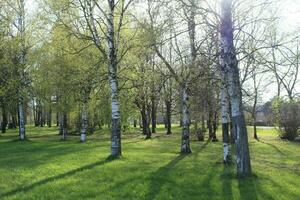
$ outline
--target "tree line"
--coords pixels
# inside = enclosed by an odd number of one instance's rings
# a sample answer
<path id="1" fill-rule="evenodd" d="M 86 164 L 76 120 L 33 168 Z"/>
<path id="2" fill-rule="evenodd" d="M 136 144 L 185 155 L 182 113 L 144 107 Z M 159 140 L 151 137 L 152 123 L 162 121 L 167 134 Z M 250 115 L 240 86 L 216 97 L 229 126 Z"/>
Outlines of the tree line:
<path id="1" fill-rule="evenodd" d="M 182 129 L 180 152 L 184 154 L 191 153 L 190 139 L 192 132 L 202 142 L 207 128 L 210 141 L 218 141 L 216 133 L 220 120 L 222 125 L 223 155 L 224 164 L 230 162 L 230 144 L 235 144 L 237 169 L 238 175 L 246 175 L 251 173 L 250 157 L 244 105 L 248 108 L 255 127 L 254 138 L 258 138 L 256 127 L 256 114 L 266 86 L 274 83 L 277 87 L 277 95 L 273 98 L 272 106 L 275 123 L 282 134 L 292 139 L 296 137 L 300 120 L 293 120 L 300 115 L 297 90 L 299 58 L 299 39 L 296 33 L 283 33 L 280 29 L 273 2 L 266 0 L 250 0 L 238 1 L 228 0 L 216 1 L 194 0 L 148 0 L 144 1 L 130 0 L 109 0 L 105 1 L 89 0 L 39 0 L 35 12 L 27 7 L 29 2 L 25 0 L 0 0 L 0 50 L 1 82 L 0 93 L 2 134 L 9 128 L 18 128 L 20 140 L 26 140 L 26 124 L 33 119 L 35 126 L 50 126 L 55 120 L 62 140 L 66 140 L 69 133 L 80 133 L 80 141 L 85 142 L 88 134 L 106 125 L 111 128 L 111 157 L 118 157 L 122 155 L 121 140 L 121 132 L 139 123 L 147 140 L 156 132 L 156 125 L 160 122 L 164 123 L 168 134 L 172 134 L 172 122 L 179 122 Z M 287 113 L 292 113 L 295 118 L 289 119 Z"/>

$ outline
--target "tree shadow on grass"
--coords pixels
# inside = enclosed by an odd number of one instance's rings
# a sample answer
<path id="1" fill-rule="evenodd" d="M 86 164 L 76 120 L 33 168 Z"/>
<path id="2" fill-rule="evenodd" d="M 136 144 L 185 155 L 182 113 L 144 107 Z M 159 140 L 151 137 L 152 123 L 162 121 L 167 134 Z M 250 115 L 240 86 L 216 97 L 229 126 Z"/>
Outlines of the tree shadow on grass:
<path id="1" fill-rule="evenodd" d="M 192 154 L 180 154 L 172 160 L 167 164 L 161 167 L 150 176 L 150 183 L 149 192 L 146 194 L 145 199 L 148 200 L 153 200 L 160 192 L 165 183 L 171 183 L 172 180 L 169 179 L 169 175 L 170 173 L 181 160 L 188 156 L 192 155 L 196 156 L 199 152 L 205 148 L 209 142 L 210 141 L 207 141 L 198 149 Z M 174 187 L 176 187 L 175 183 L 174 182 Z M 211 178 L 208 178 L 208 182 L 209 180 Z"/>
<path id="2" fill-rule="evenodd" d="M 232 185 L 232 181 L 238 180 L 238 191 L 240 196 L 239 197 L 240 200 L 253 200 L 262 199 L 273 200 L 274 198 L 275 197 L 271 196 L 275 194 L 270 194 L 266 192 L 264 187 L 262 186 L 260 178 L 257 175 L 253 174 L 249 176 L 245 177 L 238 177 L 235 171 L 235 165 L 230 165 L 232 166 L 224 166 L 223 174 L 220 176 L 222 183 L 222 188 L 223 192 L 222 199 L 226 200 L 230 200 L 235 198 L 233 196 Z"/>
<path id="3" fill-rule="evenodd" d="M 168 180 L 167 180 L 169 172 L 174 168 L 176 164 L 180 162 L 181 160 L 187 156 L 188 155 L 182 154 L 180 154 L 172 160 L 166 165 L 161 167 L 155 172 L 150 176 L 150 186 L 148 194 L 147 193 L 145 199 L 149 200 L 153 200 L 159 194 L 162 187 Z"/>
<path id="4" fill-rule="evenodd" d="M 254 177 L 238 177 L 238 187 L 240 195 L 240 199 L 243 200 L 254 200 L 258 199 L 257 192 L 257 190 L 255 182 Z"/>
<path id="5" fill-rule="evenodd" d="M 273 196 L 277 194 L 268 194 L 265 190 L 263 186 L 262 187 L 259 179 L 260 178 L 255 175 L 251 175 L 253 176 L 242 178 L 238 178 L 238 186 L 241 200 L 252 200 L 261 199 L 274 200 L 274 198 Z"/>
<path id="6" fill-rule="evenodd" d="M 277 151 L 280 155 L 287 157 L 287 155 L 283 152 L 276 146 L 275 145 L 261 140 L 256 140 L 259 142 L 267 145 L 271 147 Z"/>
<path id="7" fill-rule="evenodd" d="M 222 187 L 223 199 L 225 200 L 229 200 L 233 199 L 232 188 L 232 179 L 236 178 L 235 177 L 234 170 L 234 165 L 224 165 L 223 172 L 224 173 L 220 176 L 221 178 L 222 183 Z"/>
<path id="8" fill-rule="evenodd" d="M 20 192 L 26 192 L 35 188 L 36 187 L 43 185 L 56 180 L 65 178 L 69 176 L 71 176 L 77 173 L 87 170 L 89 170 L 95 167 L 100 166 L 112 161 L 114 159 L 111 159 L 107 158 L 107 159 L 100 161 L 74 169 L 65 173 L 54 176 L 41 180 L 30 185 L 18 188 L 2 194 L 0 194 L 0 198 L 8 197 L 16 194 Z"/>

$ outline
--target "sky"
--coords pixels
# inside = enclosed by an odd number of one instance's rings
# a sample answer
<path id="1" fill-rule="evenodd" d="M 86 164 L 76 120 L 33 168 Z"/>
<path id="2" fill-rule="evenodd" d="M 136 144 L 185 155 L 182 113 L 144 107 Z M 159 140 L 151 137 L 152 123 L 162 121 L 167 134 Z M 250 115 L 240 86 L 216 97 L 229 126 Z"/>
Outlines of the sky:
<path id="1" fill-rule="evenodd" d="M 282 17 L 281 19 L 284 27 L 285 25 L 287 29 L 295 29 L 300 27 L 300 0 L 284 0 L 280 3 L 282 4 L 281 9 L 279 9 L 279 12 Z"/>
<path id="2" fill-rule="evenodd" d="M 283 24 L 289 28 L 293 28 L 298 27 L 300 26 L 300 16 L 299 18 L 300 11 L 300 0 L 272 0 L 275 2 L 280 2 L 281 6 L 280 5 L 281 9 L 280 8 L 279 12 L 282 17 Z M 37 0 L 27 0 L 26 2 L 26 6 L 30 11 L 34 11 L 36 6 L 37 6 Z"/>

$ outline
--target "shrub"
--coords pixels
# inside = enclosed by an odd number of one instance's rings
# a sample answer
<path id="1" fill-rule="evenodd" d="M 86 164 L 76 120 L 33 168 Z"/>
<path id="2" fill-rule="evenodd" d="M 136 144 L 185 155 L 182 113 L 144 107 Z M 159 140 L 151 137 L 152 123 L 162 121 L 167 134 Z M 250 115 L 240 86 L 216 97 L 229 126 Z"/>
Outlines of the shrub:
<path id="1" fill-rule="evenodd" d="M 297 132 L 300 126 L 300 106 L 298 102 L 287 101 L 279 100 L 281 102 L 277 102 L 276 105 L 277 110 L 276 115 L 276 119 L 280 136 L 283 139 L 293 140 L 297 137 L 298 133 L 299 132 Z"/>

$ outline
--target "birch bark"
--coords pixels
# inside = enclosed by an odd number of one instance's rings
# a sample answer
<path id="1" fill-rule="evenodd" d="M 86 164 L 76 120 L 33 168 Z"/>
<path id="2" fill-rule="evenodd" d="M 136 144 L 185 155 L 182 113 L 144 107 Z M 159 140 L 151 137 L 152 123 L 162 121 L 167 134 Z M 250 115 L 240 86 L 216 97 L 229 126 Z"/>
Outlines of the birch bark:
<path id="1" fill-rule="evenodd" d="M 25 121 L 24 102 L 23 91 L 24 79 L 24 75 L 25 55 L 25 50 L 26 52 L 25 45 L 25 4 L 24 0 L 19 0 L 19 4 L 18 15 L 19 13 L 18 20 L 18 29 L 20 40 L 20 50 L 19 54 L 20 54 L 19 60 L 20 64 L 19 72 L 21 81 L 21 85 L 19 89 L 18 109 L 19 119 L 19 136 L 22 141 L 26 139 Z"/>
<path id="2" fill-rule="evenodd" d="M 190 115 L 189 114 L 188 101 L 187 84 L 183 84 L 182 87 L 182 140 L 181 149 L 181 153 L 191 153 L 189 137 L 190 133 L 189 127 L 190 129 L 190 118 L 189 120 Z"/>
<path id="3" fill-rule="evenodd" d="M 237 171 L 238 175 L 244 176 L 251 174 L 250 154 L 249 153 L 248 139 L 246 126 L 242 103 L 242 96 L 239 77 L 239 73 L 238 64 L 236 56 L 235 49 L 233 42 L 233 33 L 232 10 L 232 0 L 221 0 L 221 29 L 220 27 L 221 34 L 221 52 L 220 61 L 221 67 L 223 74 L 228 73 L 228 88 L 231 104 L 232 118 L 233 128 L 236 135 L 236 155 Z"/>
<path id="4" fill-rule="evenodd" d="M 115 42 L 114 18 L 115 10 L 115 1 L 113 0 L 108 0 L 109 7 L 108 20 L 108 50 L 109 70 L 108 68 L 109 74 L 109 81 L 111 92 L 111 99 L 112 119 L 112 123 L 111 146 L 111 156 L 113 157 L 117 157 L 121 156 L 121 120 L 119 104 L 118 97 L 118 90 L 117 67 L 117 60 Z"/>
<path id="5" fill-rule="evenodd" d="M 87 103 L 85 100 L 82 104 L 81 113 L 81 129 L 80 133 L 81 133 L 80 137 L 80 141 L 83 142 L 87 141 L 86 140 L 86 137 L 88 125 L 88 120 Z"/>
<path id="6" fill-rule="evenodd" d="M 222 128 L 223 146 L 223 161 L 226 165 L 229 161 L 230 153 L 229 146 L 230 142 L 229 129 L 229 102 L 226 84 L 226 76 L 223 77 L 221 92 L 221 110 L 222 124 Z"/>

